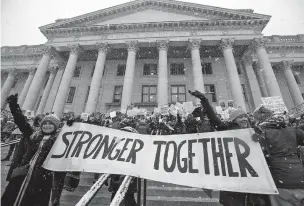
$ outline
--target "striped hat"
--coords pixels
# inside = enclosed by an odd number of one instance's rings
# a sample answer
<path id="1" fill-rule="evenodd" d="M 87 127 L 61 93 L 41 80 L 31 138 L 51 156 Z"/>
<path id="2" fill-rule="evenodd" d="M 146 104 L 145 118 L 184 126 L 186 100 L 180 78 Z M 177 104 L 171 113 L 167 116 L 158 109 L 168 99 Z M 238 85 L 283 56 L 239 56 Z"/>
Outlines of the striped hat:
<path id="1" fill-rule="evenodd" d="M 58 129 L 60 122 L 59 118 L 54 114 L 50 114 L 52 115 L 48 115 L 43 118 L 40 124 L 40 128 L 45 122 L 49 122 L 52 123 L 55 127 L 56 131 Z"/>

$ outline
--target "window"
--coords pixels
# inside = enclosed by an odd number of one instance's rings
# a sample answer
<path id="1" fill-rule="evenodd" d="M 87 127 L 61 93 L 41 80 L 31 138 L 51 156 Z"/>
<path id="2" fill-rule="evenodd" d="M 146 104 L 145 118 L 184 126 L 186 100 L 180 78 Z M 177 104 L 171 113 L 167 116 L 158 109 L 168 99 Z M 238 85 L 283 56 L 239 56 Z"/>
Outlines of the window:
<path id="1" fill-rule="evenodd" d="M 245 102 L 248 102 L 248 97 L 247 96 L 245 84 L 242 84 L 242 91 L 244 98 Z"/>
<path id="2" fill-rule="evenodd" d="M 144 64 L 143 71 L 143 75 L 157 75 L 157 64 Z"/>
<path id="3" fill-rule="evenodd" d="M 142 89 L 142 102 L 156 102 L 157 89 L 156 85 L 151 85 L 149 86 L 143 86 Z"/>
<path id="4" fill-rule="evenodd" d="M 81 70 L 81 66 L 76 66 L 75 70 L 74 71 L 73 77 L 79 77 L 80 75 Z"/>
<path id="5" fill-rule="evenodd" d="M 50 75 L 50 74 L 51 73 L 47 72 L 45 80 L 43 87 L 44 88 L 45 88 L 48 82 Z"/>
<path id="6" fill-rule="evenodd" d="M 76 91 L 76 87 L 75 86 L 71 86 L 73 87 L 70 87 L 68 94 L 68 99 L 67 97 L 66 103 L 72 103 L 73 101 L 74 96 Z"/>
<path id="7" fill-rule="evenodd" d="M 209 101 L 214 102 L 218 101 L 217 100 L 216 97 L 215 86 L 212 84 L 206 84 L 204 85 L 205 89 L 205 94 Z"/>
<path id="8" fill-rule="evenodd" d="M 205 74 L 213 74 L 212 68 L 212 64 L 210 63 L 202 63 L 201 65 L 202 69 L 202 73 Z"/>
<path id="9" fill-rule="evenodd" d="M 301 84 L 301 82 L 298 74 L 294 74 L 294 78 L 295 78 L 297 84 Z"/>
<path id="10" fill-rule="evenodd" d="M 304 98 L 304 93 L 302 93 L 302 97 Z"/>
<path id="11" fill-rule="evenodd" d="M 124 76 L 125 75 L 126 65 L 124 64 L 119 64 L 117 67 L 117 71 L 116 75 L 119 76 Z"/>
<path id="12" fill-rule="evenodd" d="M 182 63 L 173 63 L 170 65 L 170 69 L 171 75 L 185 75 L 185 73 L 184 64 Z"/>
<path id="13" fill-rule="evenodd" d="M 86 93 L 85 103 L 87 103 L 90 91 L 90 86 L 88 86 L 87 95 Z"/>
<path id="14" fill-rule="evenodd" d="M 172 104 L 174 102 L 185 102 L 186 100 L 186 90 L 185 85 L 173 85 L 175 86 L 171 86 L 171 100 Z"/>
<path id="15" fill-rule="evenodd" d="M 121 102 L 122 94 L 123 86 L 115 86 L 114 91 L 114 95 L 113 102 L 115 103 L 119 103 Z"/>
<path id="16" fill-rule="evenodd" d="M 13 83 L 12 88 L 15 88 L 17 84 L 18 80 L 19 79 L 15 78 Z"/>

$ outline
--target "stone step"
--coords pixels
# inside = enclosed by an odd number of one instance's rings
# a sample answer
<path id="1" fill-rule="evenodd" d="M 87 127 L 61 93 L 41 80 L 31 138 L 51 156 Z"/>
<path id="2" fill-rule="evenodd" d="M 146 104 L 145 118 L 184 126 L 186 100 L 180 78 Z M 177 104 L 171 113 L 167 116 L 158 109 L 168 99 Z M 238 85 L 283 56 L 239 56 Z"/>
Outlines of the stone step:
<path id="1" fill-rule="evenodd" d="M 84 194 L 85 193 L 80 193 L 75 191 L 75 192 L 72 193 L 68 192 L 63 193 L 63 194 L 60 200 L 62 202 L 70 203 L 74 205 L 79 202 L 79 201 Z M 96 196 L 91 200 L 91 204 L 100 204 L 109 205 L 110 203 L 111 193 L 107 192 L 109 193 L 103 193 L 99 194 Z"/>
<path id="2" fill-rule="evenodd" d="M 180 196 L 180 197 L 207 198 L 208 196 L 202 189 L 196 188 L 175 187 L 162 187 L 152 186 L 148 186 L 147 189 L 147 195 L 150 196 L 169 196 L 176 197 Z M 87 192 L 90 188 L 92 186 L 86 185 L 88 186 L 80 185 L 79 185 L 76 190 L 75 192 L 79 192 L 83 194 Z M 100 194 L 109 192 L 108 191 L 108 187 L 107 186 L 103 186 L 99 191 L 97 194 L 97 196 Z M 215 198 L 219 196 L 219 192 L 215 191 L 211 195 Z M 143 191 L 143 186 L 142 189 Z"/>
<path id="3" fill-rule="evenodd" d="M 221 205 L 218 202 L 218 198 L 198 197 L 191 197 L 169 196 L 171 197 L 163 196 L 147 196 L 147 205 L 156 205 L 154 206 L 161 205 L 180 205 L 195 206 L 199 205 L 203 206 L 208 205 L 213 206 L 217 205 L 217 206 Z M 81 198 L 83 194 L 84 193 L 78 192 L 74 192 L 72 193 L 66 193 L 62 196 L 61 201 L 62 202 L 68 204 L 69 202 L 72 206 L 72 204 L 76 204 Z M 95 196 L 91 202 L 91 204 L 102 204 L 109 205 L 110 203 L 110 198 L 111 194 L 108 192 L 109 193 L 98 194 Z M 136 198 L 136 193 L 135 195 L 135 200 Z M 162 202 L 164 201 L 165 203 Z"/>

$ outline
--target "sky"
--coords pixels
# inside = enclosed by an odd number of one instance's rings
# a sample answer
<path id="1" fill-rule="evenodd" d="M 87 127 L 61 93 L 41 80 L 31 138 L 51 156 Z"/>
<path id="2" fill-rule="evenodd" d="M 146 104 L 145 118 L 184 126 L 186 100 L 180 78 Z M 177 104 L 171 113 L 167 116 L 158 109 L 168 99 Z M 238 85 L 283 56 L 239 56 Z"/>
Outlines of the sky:
<path id="1" fill-rule="evenodd" d="M 65 18 L 69 18 L 88 13 L 113 6 L 131 1 L 129 0 L 58 0 L 1 0 L 1 46 L 10 46 L 27 45 L 44 44 L 47 40 L 40 31 L 38 27 L 55 22 L 56 19 Z M 266 28 L 264 29 L 263 34 L 267 36 L 272 35 L 289 35 L 304 34 L 304 14 L 303 10 L 304 6 L 304 0 L 183 0 L 183 1 L 218 7 L 233 9 L 253 9 L 255 13 L 270 15 L 272 17 Z"/>

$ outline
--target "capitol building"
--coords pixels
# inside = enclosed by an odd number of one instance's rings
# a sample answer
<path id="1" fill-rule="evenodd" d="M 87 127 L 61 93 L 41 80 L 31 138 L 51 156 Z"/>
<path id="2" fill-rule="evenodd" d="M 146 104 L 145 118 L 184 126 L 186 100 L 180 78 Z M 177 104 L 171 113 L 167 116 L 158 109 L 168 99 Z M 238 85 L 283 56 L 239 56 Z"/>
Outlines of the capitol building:
<path id="1" fill-rule="evenodd" d="M 151 111 L 158 106 L 178 102 L 196 101 L 187 90 L 198 90 L 205 93 L 214 107 L 233 99 L 233 104 L 251 112 L 262 103 L 261 97 L 281 96 L 289 109 L 303 103 L 304 89 L 304 34 L 297 34 L 290 36 L 263 36 L 263 30 L 271 21 L 271 16 L 255 13 L 250 9 L 229 9 L 171 0 L 136 0 L 127 3 L 66 19 L 58 19 L 53 23 L 39 27 L 40 30 L 47 39 L 47 43 L 39 45 L 5 46 L 1 47 L 1 109 L 8 109 L 5 100 L 10 94 L 19 93 L 19 103 L 22 109 L 39 113 L 54 112 L 59 118 L 64 113 L 72 112 L 76 114 L 99 112 L 105 113 L 115 110 L 125 111 L 131 104 Z"/>

